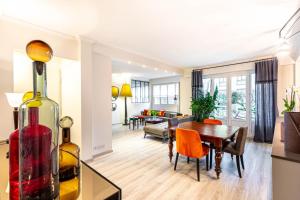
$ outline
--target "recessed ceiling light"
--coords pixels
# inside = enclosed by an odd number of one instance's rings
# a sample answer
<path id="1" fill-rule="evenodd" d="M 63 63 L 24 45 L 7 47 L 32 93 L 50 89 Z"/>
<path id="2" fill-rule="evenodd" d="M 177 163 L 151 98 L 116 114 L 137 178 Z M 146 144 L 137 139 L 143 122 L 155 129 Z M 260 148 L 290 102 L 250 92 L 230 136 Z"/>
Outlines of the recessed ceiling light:
<path id="1" fill-rule="evenodd" d="M 129 61 L 126 63 L 130 64 L 133 62 Z"/>
<path id="2" fill-rule="evenodd" d="M 146 65 L 142 65 L 142 68 L 146 68 Z"/>
<path id="3" fill-rule="evenodd" d="M 163 71 L 166 73 L 169 71 L 165 70 Z"/>
<path id="4" fill-rule="evenodd" d="M 158 71 L 158 68 L 154 68 L 155 71 Z"/>

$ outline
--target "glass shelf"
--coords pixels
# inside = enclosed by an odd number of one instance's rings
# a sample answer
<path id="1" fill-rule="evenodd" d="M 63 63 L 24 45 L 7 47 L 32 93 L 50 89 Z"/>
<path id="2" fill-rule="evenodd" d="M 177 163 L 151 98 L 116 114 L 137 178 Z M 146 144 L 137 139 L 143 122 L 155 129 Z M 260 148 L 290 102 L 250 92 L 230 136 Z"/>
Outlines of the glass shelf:
<path id="1" fill-rule="evenodd" d="M 99 200 L 103 199 L 110 200 L 121 200 L 121 189 L 113 183 L 92 168 L 87 164 L 81 160 L 81 175 L 80 194 L 77 200 Z M 1 165 L 0 172 L 0 200 L 9 200 L 9 195 L 6 191 L 8 185 L 9 165 L 8 159 L 6 157 L 8 150 L 8 145 L 0 143 L 0 161 Z"/>

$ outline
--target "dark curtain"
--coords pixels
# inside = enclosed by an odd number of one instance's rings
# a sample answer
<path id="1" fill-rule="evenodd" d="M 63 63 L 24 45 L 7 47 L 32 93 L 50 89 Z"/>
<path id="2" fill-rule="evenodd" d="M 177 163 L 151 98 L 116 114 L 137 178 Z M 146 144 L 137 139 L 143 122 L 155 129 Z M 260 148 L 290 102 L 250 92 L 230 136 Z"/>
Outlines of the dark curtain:
<path id="1" fill-rule="evenodd" d="M 259 142 L 272 143 L 277 113 L 277 82 L 278 62 L 277 58 L 273 58 L 273 59 L 261 61 L 255 63 L 255 73 L 256 81 L 255 79 L 256 98 L 255 96 L 256 106 L 255 130 L 254 141 Z"/>
<path id="2" fill-rule="evenodd" d="M 193 70 L 192 73 L 192 99 L 195 99 L 197 97 L 201 90 L 203 86 L 202 75 L 202 70 Z"/>

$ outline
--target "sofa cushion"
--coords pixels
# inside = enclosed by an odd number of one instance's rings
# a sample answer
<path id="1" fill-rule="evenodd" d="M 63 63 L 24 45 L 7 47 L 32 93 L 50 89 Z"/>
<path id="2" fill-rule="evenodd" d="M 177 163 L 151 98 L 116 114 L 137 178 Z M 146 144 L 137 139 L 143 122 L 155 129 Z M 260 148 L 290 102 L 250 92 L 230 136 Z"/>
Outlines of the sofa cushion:
<path id="1" fill-rule="evenodd" d="M 168 124 L 167 122 L 163 122 L 163 123 L 154 124 L 150 124 L 144 127 L 144 131 L 147 133 L 163 136 L 163 135 L 167 134 L 168 130 Z"/>
<path id="2" fill-rule="evenodd" d="M 148 112 L 148 109 L 144 109 L 144 112 L 143 110 L 142 115 L 145 115 L 146 116 Z"/>

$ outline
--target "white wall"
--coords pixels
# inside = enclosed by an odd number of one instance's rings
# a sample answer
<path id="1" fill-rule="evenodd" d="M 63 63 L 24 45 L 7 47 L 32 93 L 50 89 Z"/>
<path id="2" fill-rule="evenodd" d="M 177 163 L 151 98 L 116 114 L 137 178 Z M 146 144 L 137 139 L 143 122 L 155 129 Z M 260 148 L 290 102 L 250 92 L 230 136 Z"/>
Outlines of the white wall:
<path id="1" fill-rule="evenodd" d="M 112 79 L 111 75 L 112 73 L 111 58 L 101 55 L 95 52 L 93 55 L 93 115 L 93 156 L 105 152 L 112 151 L 112 129 L 111 124 L 112 124 L 111 101 L 111 85 Z"/>
<path id="2" fill-rule="evenodd" d="M 93 159 L 94 156 L 112 151 L 112 136 L 111 117 L 112 119 L 111 110 L 111 69 L 112 71 L 111 62 L 111 58 L 97 53 L 93 51 L 94 42 L 84 38 L 80 38 L 80 50 L 81 72 L 81 121 L 82 133 L 81 138 L 82 150 L 82 160 L 88 160 Z"/>
<path id="3" fill-rule="evenodd" d="M 13 122 L 13 112 L 12 114 L 13 108 L 9 107 L 5 93 L 13 91 L 13 77 L 12 68 L 10 67 L 10 63 L 3 61 L 0 60 L 0 140 L 3 140 L 8 138 L 10 133 L 12 132 L 14 127 Z"/>
<path id="4" fill-rule="evenodd" d="M 61 116 L 69 116 L 73 118 L 74 123 L 71 129 L 71 140 L 81 148 L 81 140 L 82 136 L 81 123 L 81 93 L 80 62 L 72 60 L 61 59 L 60 71 L 61 75 Z"/>

